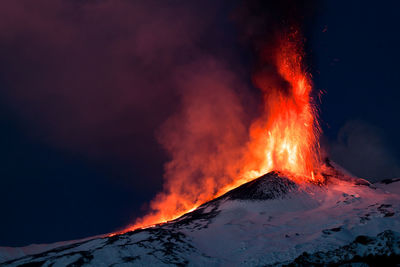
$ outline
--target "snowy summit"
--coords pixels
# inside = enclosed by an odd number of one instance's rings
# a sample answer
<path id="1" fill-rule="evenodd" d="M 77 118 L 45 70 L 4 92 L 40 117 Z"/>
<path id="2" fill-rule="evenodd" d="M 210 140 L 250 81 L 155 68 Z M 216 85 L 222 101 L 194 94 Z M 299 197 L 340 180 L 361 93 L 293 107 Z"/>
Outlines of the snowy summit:
<path id="1" fill-rule="evenodd" d="M 201 266 L 278 266 L 286 265 L 302 266 L 351 263 L 384 264 L 399 262 L 400 248 L 400 180 L 386 180 L 380 183 L 370 184 L 364 180 L 350 177 L 328 163 L 324 169 L 325 184 L 310 184 L 298 185 L 280 173 L 272 172 L 230 191 L 224 195 L 207 203 L 175 220 L 161 225 L 109 237 L 105 237 L 48 246 L 40 250 L 36 247 L 19 251 L 25 253 L 16 253 L 12 248 L 0 248 L 0 262 L 5 266 L 123 266 L 178 265 Z"/>

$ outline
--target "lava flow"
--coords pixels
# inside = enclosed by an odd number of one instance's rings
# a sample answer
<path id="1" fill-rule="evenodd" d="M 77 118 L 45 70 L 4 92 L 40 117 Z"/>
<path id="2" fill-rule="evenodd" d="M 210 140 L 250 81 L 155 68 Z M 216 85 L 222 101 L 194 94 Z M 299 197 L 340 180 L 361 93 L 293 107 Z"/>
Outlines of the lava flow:
<path id="1" fill-rule="evenodd" d="M 304 69 L 303 62 L 303 45 L 298 30 L 277 39 L 273 48 L 269 47 L 264 49 L 260 56 L 261 71 L 257 72 L 253 77 L 253 84 L 263 92 L 263 114 L 252 123 L 249 132 L 248 142 L 241 150 L 241 156 L 234 163 L 230 162 L 229 170 L 234 170 L 222 177 L 213 177 L 204 175 L 200 184 L 187 184 L 183 177 L 172 181 L 167 181 L 166 191 L 159 194 L 151 204 L 152 212 L 139 220 L 125 231 L 146 227 L 172 220 L 196 208 L 205 202 L 217 197 L 238 186 L 273 170 L 282 172 L 298 183 L 309 182 L 320 182 L 322 178 L 318 173 L 319 163 L 319 129 L 316 109 L 311 96 L 312 86 L 310 76 Z M 178 191 L 176 187 L 184 188 L 181 184 L 185 184 L 184 190 Z M 214 164 L 226 164 L 225 160 Z M 263 64 L 268 67 L 263 69 Z"/>

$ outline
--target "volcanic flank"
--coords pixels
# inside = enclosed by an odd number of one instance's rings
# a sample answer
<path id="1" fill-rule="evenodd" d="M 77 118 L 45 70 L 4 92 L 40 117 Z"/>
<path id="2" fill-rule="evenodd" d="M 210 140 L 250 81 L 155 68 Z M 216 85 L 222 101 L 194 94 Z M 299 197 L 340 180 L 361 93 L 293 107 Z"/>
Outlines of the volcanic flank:
<path id="1" fill-rule="evenodd" d="M 56 246 L 50 250 L 3 263 L 4 266 L 24 266 L 28 264 L 35 266 L 124 266 L 133 264 L 138 265 L 205 265 L 209 266 L 232 265 L 247 265 L 252 266 L 269 265 L 278 266 L 290 264 L 297 266 L 306 266 L 313 264 L 372 263 L 378 260 L 382 263 L 392 263 L 398 261 L 400 254 L 400 225 L 399 221 L 400 209 L 400 181 L 394 180 L 373 184 L 344 174 L 331 165 L 325 164 L 323 173 L 326 182 L 322 184 L 309 183 L 300 185 L 280 173 L 272 172 L 234 189 L 186 214 L 175 220 L 148 228 L 102 238 Z M 7 260 L 6 249 L 2 249 L 3 260 Z"/>
<path id="2" fill-rule="evenodd" d="M 214 121 L 210 111 L 197 101 L 185 99 L 181 112 L 166 122 L 161 142 L 172 158 L 165 166 L 165 183 L 163 189 L 150 204 L 149 213 L 121 232 L 89 240 L 50 245 L 43 249 L 36 247 L 21 249 L 23 253 L 7 248 L 1 248 L 0 253 L 4 266 L 95 266 L 160 265 L 229 266 L 233 265 L 266 266 L 361 263 L 372 263 L 378 259 L 387 263 L 398 262 L 400 254 L 400 181 L 396 180 L 373 184 L 345 173 L 332 162 L 321 160 L 319 140 L 320 130 L 316 105 L 313 98 L 311 76 L 304 65 L 304 40 L 298 14 L 294 12 L 290 1 L 283 1 L 285 9 L 276 12 L 268 11 L 268 16 L 262 12 L 262 1 L 251 1 L 246 7 L 251 14 L 260 9 L 262 21 L 256 20 L 257 28 L 246 18 L 244 25 L 252 28 L 249 38 L 258 58 L 252 78 L 253 86 L 260 90 L 260 114 L 251 122 L 244 143 L 237 140 L 236 125 L 226 129 Z M 272 25 L 270 32 L 258 31 L 266 25 Z"/>

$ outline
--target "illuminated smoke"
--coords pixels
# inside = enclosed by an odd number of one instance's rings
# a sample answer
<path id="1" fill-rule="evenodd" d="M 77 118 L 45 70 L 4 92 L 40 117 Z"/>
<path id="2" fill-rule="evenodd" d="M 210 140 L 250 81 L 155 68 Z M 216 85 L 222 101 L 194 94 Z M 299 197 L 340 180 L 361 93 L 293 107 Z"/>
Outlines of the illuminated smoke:
<path id="1" fill-rule="evenodd" d="M 263 97 L 263 106 L 261 115 L 255 119 L 248 130 L 244 128 L 245 124 L 241 120 L 243 111 L 232 90 L 225 86 L 234 87 L 234 83 L 219 83 L 225 81 L 229 73 L 214 71 L 212 75 L 206 76 L 200 74 L 192 76 L 194 80 L 186 84 L 186 93 L 183 97 L 183 106 L 181 111 L 167 122 L 159 138 L 173 159 L 166 164 L 165 185 L 164 190 L 151 203 L 152 212 L 139 220 L 128 229 L 147 226 L 176 218 L 183 214 L 241 184 L 274 170 L 284 172 L 297 182 L 318 182 L 322 180 L 318 172 L 319 162 L 319 128 L 316 109 L 311 96 L 312 87 L 311 78 L 304 66 L 303 41 L 299 26 L 285 23 L 276 29 L 271 30 L 266 39 L 257 40 L 256 44 L 259 58 L 253 78 L 254 86 L 261 90 Z M 211 70 L 212 66 L 204 65 L 197 68 Z M 243 139 L 243 132 L 249 133 L 247 137 Z"/>

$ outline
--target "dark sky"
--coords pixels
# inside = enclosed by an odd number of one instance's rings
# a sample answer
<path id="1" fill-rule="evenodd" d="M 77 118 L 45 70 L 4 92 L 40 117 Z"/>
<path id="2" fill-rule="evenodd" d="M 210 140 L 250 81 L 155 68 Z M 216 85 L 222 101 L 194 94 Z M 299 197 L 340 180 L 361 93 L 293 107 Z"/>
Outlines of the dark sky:
<path id="1" fill-rule="evenodd" d="M 324 1 L 315 25 L 315 31 L 310 43 L 314 59 L 313 74 L 316 88 L 325 91 L 320 108 L 324 135 L 329 140 L 330 154 L 332 158 L 356 175 L 375 181 L 378 178 L 387 178 L 400 176 L 399 160 L 400 144 L 400 128 L 398 117 L 400 113 L 398 102 L 400 95 L 398 77 L 400 54 L 399 50 L 400 38 L 398 31 L 399 24 L 395 10 L 400 7 L 399 3 L 392 1 L 375 2 L 371 1 Z"/>
<path id="2" fill-rule="evenodd" d="M 152 0 L 131 10 L 120 3 L 110 7 L 106 5 L 82 11 L 77 3 L 75 7 L 54 4 L 62 1 L 42 1 L 40 6 L 29 6 L 22 11 L 19 6 L 5 2 L 0 27 L 0 200 L 2 213 L 0 223 L 0 246 L 17 246 L 74 239 L 110 232 L 125 226 L 143 213 L 146 205 L 162 187 L 163 164 L 169 159 L 157 141 L 158 127 L 174 112 L 181 92 L 174 89 L 175 66 L 187 66 L 188 59 L 201 62 L 210 55 L 214 60 L 222 58 L 244 80 L 250 80 L 250 52 L 240 43 L 231 15 L 234 4 L 227 1 L 216 4 L 212 1 L 187 2 L 184 6 L 166 0 L 162 6 L 155 6 L 160 3 Z M 315 89 L 324 91 L 320 108 L 323 144 L 333 159 L 355 174 L 372 180 L 400 176 L 399 157 L 400 145 L 399 104 L 398 63 L 400 59 L 397 11 L 400 7 L 395 1 L 338 1 L 324 0 L 318 8 L 307 32 L 307 47 Z M 135 90 L 134 84 L 155 90 Z"/>

